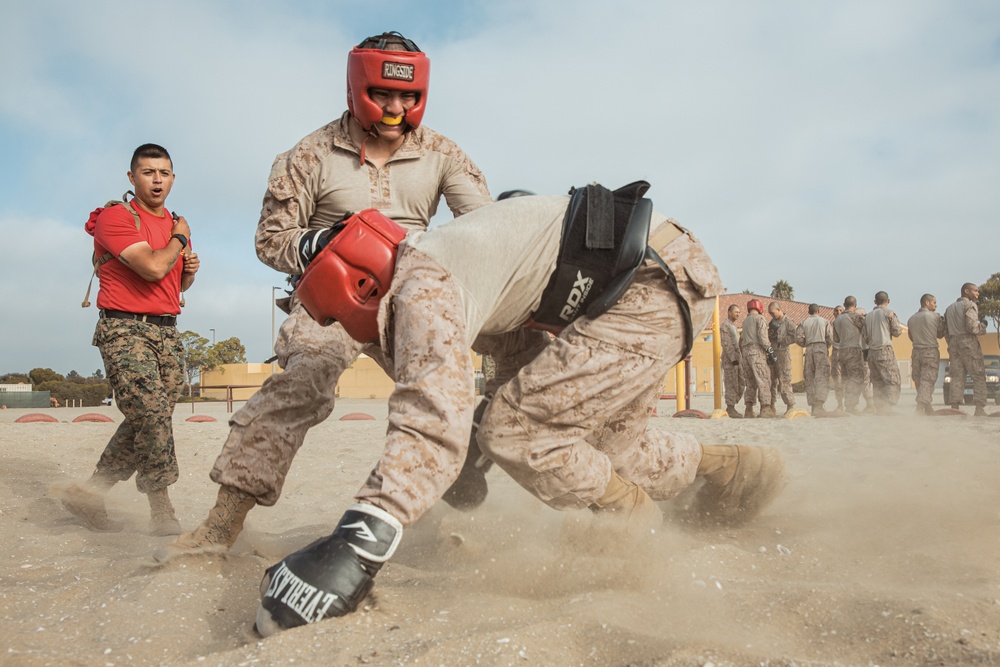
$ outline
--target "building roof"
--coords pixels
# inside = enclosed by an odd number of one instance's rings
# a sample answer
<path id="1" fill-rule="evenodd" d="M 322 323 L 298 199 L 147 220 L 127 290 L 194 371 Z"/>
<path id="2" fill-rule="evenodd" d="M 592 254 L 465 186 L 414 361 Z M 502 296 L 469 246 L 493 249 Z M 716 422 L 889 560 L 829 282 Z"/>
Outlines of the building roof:
<path id="1" fill-rule="evenodd" d="M 724 294 L 719 296 L 719 304 L 720 318 L 725 319 L 729 306 L 735 304 L 741 308 L 741 315 L 735 323 L 737 328 L 741 328 L 747 313 L 746 306 L 748 301 L 755 298 L 760 300 L 764 306 L 764 316 L 766 320 L 771 321 L 767 310 L 771 302 L 777 302 L 783 313 L 797 325 L 803 322 L 809 315 L 808 311 L 809 303 L 787 300 L 783 300 L 761 295 L 741 294 Z M 830 307 L 821 305 L 817 314 L 832 322 L 834 309 Z M 707 328 L 712 327 L 710 322 Z"/>

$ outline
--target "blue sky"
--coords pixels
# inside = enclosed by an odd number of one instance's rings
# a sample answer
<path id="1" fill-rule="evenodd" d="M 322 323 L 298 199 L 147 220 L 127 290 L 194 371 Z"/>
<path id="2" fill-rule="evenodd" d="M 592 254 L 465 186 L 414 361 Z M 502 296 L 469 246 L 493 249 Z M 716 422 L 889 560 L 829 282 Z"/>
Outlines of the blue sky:
<path id="1" fill-rule="evenodd" d="M 4 39 L 0 41 L 0 229 L 7 251 L 2 267 L 0 373 L 43 367 L 89 374 L 103 365 L 90 343 L 97 309 L 79 307 L 89 276 L 90 239 L 81 228 L 90 210 L 125 191 L 130 152 L 145 141 L 169 148 L 178 178 L 167 205 L 187 217 L 203 265 L 179 323 L 182 329 L 244 341 L 251 362 L 271 356 L 271 289 L 284 279 L 255 258 L 253 236 L 272 158 L 344 111 L 346 53 L 364 36 L 395 28 L 415 40 L 433 61 L 426 124 L 456 140 L 483 170 L 494 194 L 518 186 L 550 195 L 593 180 L 612 187 L 644 177 L 657 209 L 692 228 L 718 263 L 728 290 L 768 292 L 778 278 L 792 283 L 797 299 L 833 305 L 852 293 L 868 308 L 875 292 L 885 288 L 902 320 L 911 315 L 922 292 L 935 293 L 943 306 L 955 299 L 962 281 L 982 282 L 999 269 L 1000 157 L 1000 5 L 992 1 L 783 2 L 545 2 L 396 2 L 384 6 L 353 2 L 74 2 L 15 0 L 4 5 Z"/>

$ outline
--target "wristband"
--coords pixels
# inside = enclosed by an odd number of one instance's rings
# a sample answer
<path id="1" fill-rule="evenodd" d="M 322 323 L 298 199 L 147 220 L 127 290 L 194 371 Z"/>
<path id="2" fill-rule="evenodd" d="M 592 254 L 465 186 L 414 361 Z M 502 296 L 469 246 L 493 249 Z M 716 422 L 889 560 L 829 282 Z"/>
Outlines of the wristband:
<path id="1" fill-rule="evenodd" d="M 188 244 L 188 239 L 182 234 L 177 233 L 172 235 L 171 238 L 175 238 L 179 240 L 182 245 L 182 249 L 186 248 Z"/>

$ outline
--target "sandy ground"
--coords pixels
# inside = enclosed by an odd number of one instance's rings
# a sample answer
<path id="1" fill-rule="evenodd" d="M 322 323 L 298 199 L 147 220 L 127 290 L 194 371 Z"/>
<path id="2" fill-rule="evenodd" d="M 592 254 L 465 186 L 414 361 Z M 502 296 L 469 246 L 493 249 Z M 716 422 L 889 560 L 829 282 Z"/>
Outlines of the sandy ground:
<path id="1" fill-rule="evenodd" d="M 230 556 L 189 558 L 157 568 L 149 554 L 168 539 L 147 535 L 148 507 L 131 482 L 113 488 L 108 510 L 127 525 L 121 534 L 88 532 L 49 495 L 49 483 L 88 476 L 115 424 L 71 421 L 82 412 L 101 412 L 121 421 L 116 408 L 46 410 L 61 423 L 14 424 L 27 410 L 0 411 L 0 641 L 2 665 L 672 665 L 979 665 L 1000 663 L 1000 419 L 912 417 L 912 393 L 904 393 L 899 416 L 755 421 L 670 419 L 673 404 L 663 401 L 651 427 L 692 432 L 704 443 L 774 444 L 785 453 L 791 481 L 778 501 L 753 523 L 740 529 L 696 530 L 670 519 L 647 544 L 628 546 L 585 539 L 579 525 L 587 513 L 560 514 L 544 507 L 497 470 L 490 472 L 491 494 L 483 508 L 467 516 L 439 506 L 407 532 L 395 559 L 383 569 L 364 610 L 262 640 L 252 629 L 263 568 L 331 530 L 377 457 L 385 427 L 385 401 L 342 400 L 332 418 L 309 434 L 277 507 L 254 509 L 243 534 Z M 220 421 L 190 424 L 191 406 L 179 406 L 174 419 L 182 476 L 171 492 L 186 529 L 203 519 L 217 492 L 207 473 L 227 433 L 225 403 L 197 407 Z M 370 413 L 373 421 L 338 421 L 348 412 Z M 699 398 L 694 407 L 708 408 L 710 398 Z"/>

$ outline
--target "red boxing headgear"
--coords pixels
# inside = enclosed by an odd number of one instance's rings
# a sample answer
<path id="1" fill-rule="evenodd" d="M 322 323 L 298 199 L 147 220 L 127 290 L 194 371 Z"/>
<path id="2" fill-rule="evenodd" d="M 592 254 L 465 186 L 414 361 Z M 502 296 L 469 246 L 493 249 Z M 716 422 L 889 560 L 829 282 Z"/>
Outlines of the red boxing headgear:
<path id="1" fill-rule="evenodd" d="M 380 301 L 387 291 L 392 280 L 399 243 L 407 235 L 404 229 L 375 209 L 366 209 L 347 218 L 341 229 L 307 267 L 296 287 L 296 294 L 311 317 L 323 326 L 339 321 L 353 339 L 363 343 L 376 342 L 379 338 L 377 315 Z"/>
<path id="2" fill-rule="evenodd" d="M 763 303 L 757 299 L 752 299 L 747 302 L 746 306 L 747 310 L 755 309 L 760 314 L 762 314 L 764 309 Z"/>
<path id="3" fill-rule="evenodd" d="M 380 47 L 387 42 L 401 45 L 407 49 L 403 51 L 356 47 L 348 55 L 347 89 L 348 109 L 366 131 L 370 131 L 373 125 L 383 118 L 383 109 L 370 98 L 369 91 L 372 87 L 396 91 L 417 92 L 418 98 L 417 103 L 406 112 L 404 121 L 412 128 L 419 127 L 425 109 L 428 89 L 430 64 L 429 60 L 413 42 L 395 33 L 387 33 L 381 36 L 366 39 L 362 45 L 377 40 Z"/>

